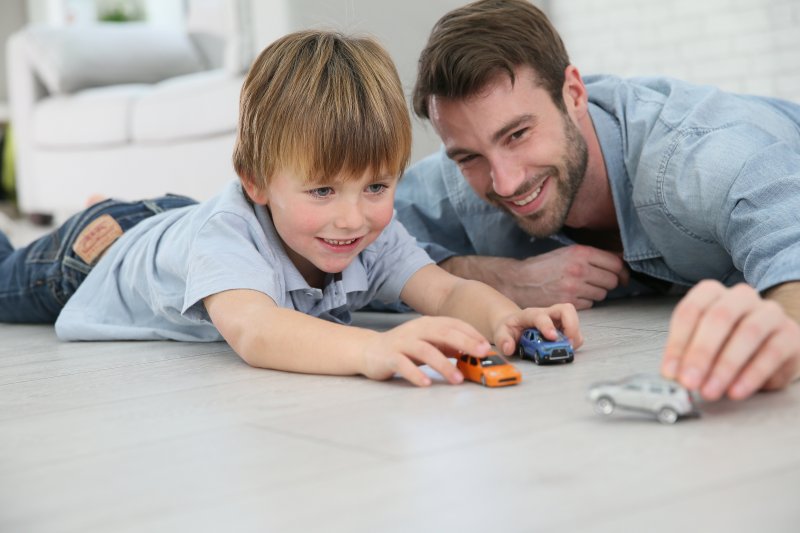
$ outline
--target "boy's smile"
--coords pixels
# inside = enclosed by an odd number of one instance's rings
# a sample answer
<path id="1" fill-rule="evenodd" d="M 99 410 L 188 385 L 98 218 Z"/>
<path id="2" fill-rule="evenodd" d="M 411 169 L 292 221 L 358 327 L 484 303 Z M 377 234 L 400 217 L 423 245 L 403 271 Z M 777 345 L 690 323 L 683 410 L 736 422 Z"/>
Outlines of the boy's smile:
<path id="1" fill-rule="evenodd" d="M 329 180 L 307 184 L 291 172 L 277 172 L 271 179 L 266 191 L 255 193 L 247 188 L 252 199 L 267 206 L 276 230 L 283 243 L 288 256 L 311 286 L 322 287 L 326 274 L 341 272 L 368 246 L 376 239 L 391 220 L 393 213 L 393 203 L 397 177 L 379 176 L 367 171 L 357 178 L 341 175 Z"/>

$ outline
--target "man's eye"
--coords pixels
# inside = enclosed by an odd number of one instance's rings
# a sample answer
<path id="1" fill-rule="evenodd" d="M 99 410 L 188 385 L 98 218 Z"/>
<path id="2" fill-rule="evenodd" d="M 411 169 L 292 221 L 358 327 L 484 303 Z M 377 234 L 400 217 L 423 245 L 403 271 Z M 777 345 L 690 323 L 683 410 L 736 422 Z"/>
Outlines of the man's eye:
<path id="1" fill-rule="evenodd" d="M 374 183 L 367 186 L 367 192 L 371 193 L 372 194 L 379 194 L 383 192 L 388 189 L 387 185 L 380 183 Z"/>
<path id="2" fill-rule="evenodd" d="M 520 138 L 527 132 L 527 128 L 523 128 L 514 132 L 510 135 L 510 139 L 512 140 L 516 140 Z"/>
<path id="3" fill-rule="evenodd" d="M 471 154 L 473 155 L 468 155 L 461 158 L 457 160 L 457 164 L 462 165 L 468 164 L 470 162 L 476 159 L 477 155 Z"/>
<path id="4" fill-rule="evenodd" d="M 333 189 L 330 187 L 318 187 L 320 188 L 310 189 L 309 194 L 315 197 L 323 198 L 329 196 L 333 193 Z"/>

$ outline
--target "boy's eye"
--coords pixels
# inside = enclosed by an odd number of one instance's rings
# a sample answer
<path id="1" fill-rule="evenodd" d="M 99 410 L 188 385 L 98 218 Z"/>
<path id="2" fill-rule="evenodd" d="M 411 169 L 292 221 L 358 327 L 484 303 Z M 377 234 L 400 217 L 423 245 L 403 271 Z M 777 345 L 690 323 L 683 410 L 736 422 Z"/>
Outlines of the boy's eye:
<path id="1" fill-rule="evenodd" d="M 320 187 L 313 189 L 309 190 L 309 194 L 315 197 L 323 198 L 329 196 L 333 193 L 333 189 L 330 187 Z"/>
<path id="2" fill-rule="evenodd" d="M 372 183 L 367 186 L 367 192 L 371 193 L 372 194 L 379 194 L 383 192 L 388 189 L 388 186 L 384 184 L 380 183 Z"/>

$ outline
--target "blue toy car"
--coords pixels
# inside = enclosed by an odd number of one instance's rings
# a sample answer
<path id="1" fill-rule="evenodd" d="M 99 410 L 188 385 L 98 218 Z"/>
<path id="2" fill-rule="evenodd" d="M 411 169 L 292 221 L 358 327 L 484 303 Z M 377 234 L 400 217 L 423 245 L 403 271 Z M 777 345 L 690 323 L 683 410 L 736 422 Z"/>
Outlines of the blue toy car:
<path id="1" fill-rule="evenodd" d="M 558 339 L 554 341 L 550 341 L 543 336 L 538 329 L 534 328 L 524 330 L 518 345 L 518 354 L 520 358 L 530 360 L 537 364 L 546 364 L 558 362 L 569 363 L 573 362 L 574 358 L 574 351 L 572 345 L 562 332 L 558 331 Z"/>

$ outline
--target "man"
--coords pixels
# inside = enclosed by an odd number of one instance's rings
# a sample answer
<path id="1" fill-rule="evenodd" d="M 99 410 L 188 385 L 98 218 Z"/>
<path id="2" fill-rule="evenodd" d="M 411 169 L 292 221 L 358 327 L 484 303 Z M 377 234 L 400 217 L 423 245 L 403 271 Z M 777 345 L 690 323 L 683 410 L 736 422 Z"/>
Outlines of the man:
<path id="1" fill-rule="evenodd" d="M 571 301 L 583 309 L 633 281 L 655 290 L 692 286 L 673 314 L 661 371 L 712 401 L 724 395 L 742 400 L 760 389 L 783 388 L 800 374 L 800 106 L 773 99 L 736 95 L 667 79 L 622 80 L 606 76 L 580 77 L 555 30 L 541 11 L 523 0 L 481 0 L 450 12 L 437 23 L 421 56 L 414 96 L 415 113 L 431 121 L 443 142 L 443 151 L 410 168 L 398 192 L 397 211 L 402 222 L 427 246 L 433 258 L 449 271 L 491 284 L 523 305 L 543 305 L 555 300 Z"/>

